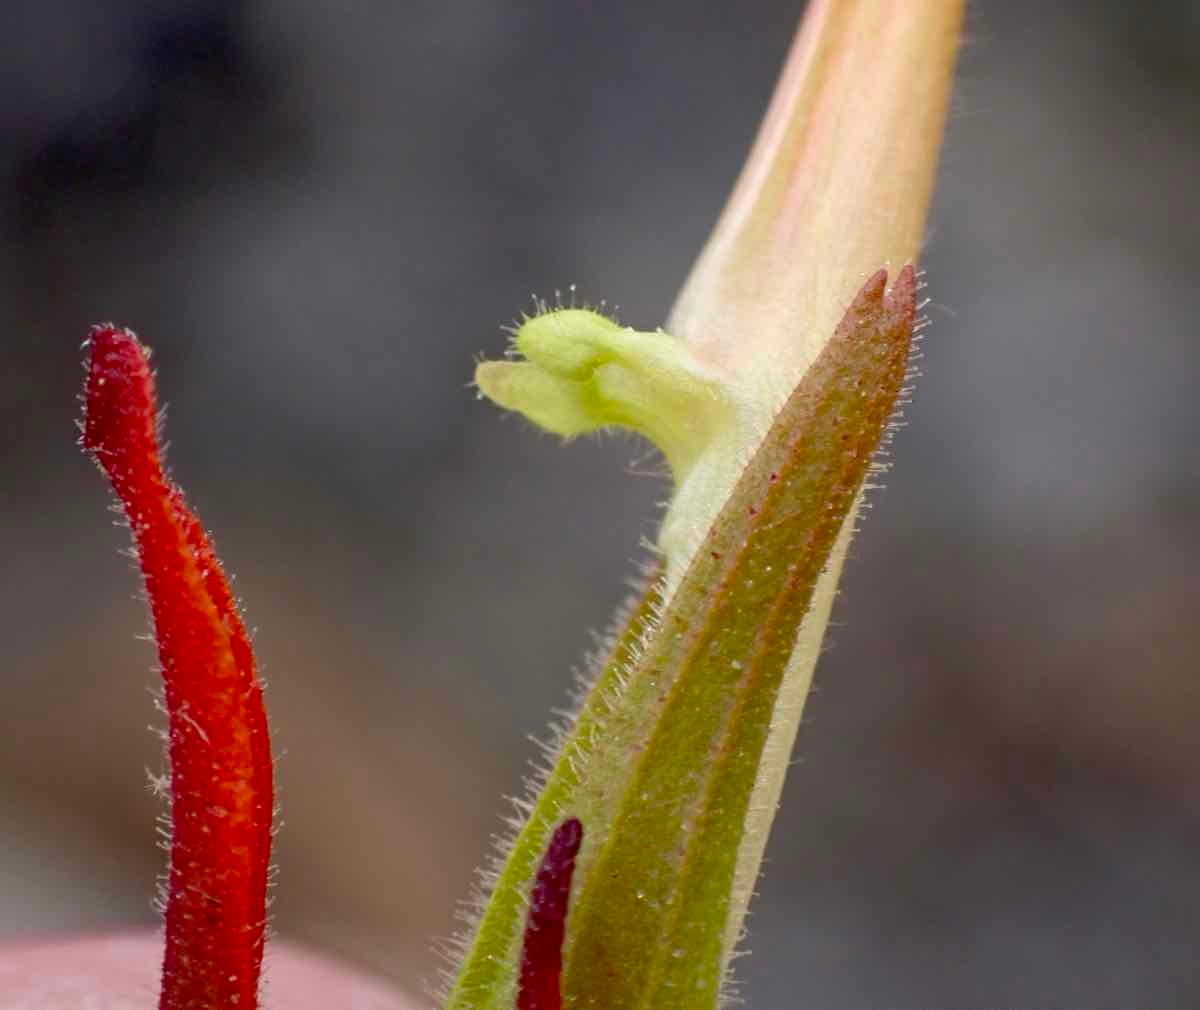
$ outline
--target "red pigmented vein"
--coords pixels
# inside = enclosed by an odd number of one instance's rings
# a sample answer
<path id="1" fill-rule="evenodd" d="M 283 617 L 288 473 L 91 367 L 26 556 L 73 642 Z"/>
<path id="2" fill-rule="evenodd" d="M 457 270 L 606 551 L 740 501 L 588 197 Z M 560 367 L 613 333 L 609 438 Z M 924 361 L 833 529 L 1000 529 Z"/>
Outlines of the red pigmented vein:
<path id="1" fill-rule="evenodd" d="M 560 824 L 552 836 L 531 892 L 527 923 L 524 935 L 516 1010 L 561 1010 L 562 1003 L 560 985 L 568 901 L 576 859 L 583 839 L 583 829 L 579 819 L 571 818 Z"/>
<path id="2" fill-rule="evenodd" d="M 157 430 L 157 401 L 146 349 L 131 331 L 100 325 L 90 332 L 83 443 L 106 473 L 130 523 L 152 613 L 168 711 L 172 829 L 165 918 L 166 933 L 160 1010 L 256 1010 L 265 934 L 266 898 L 274 800 L 272 762 L 266 715 L 250 642 L 222 568 L 200 523 L 165 474 Z"/>

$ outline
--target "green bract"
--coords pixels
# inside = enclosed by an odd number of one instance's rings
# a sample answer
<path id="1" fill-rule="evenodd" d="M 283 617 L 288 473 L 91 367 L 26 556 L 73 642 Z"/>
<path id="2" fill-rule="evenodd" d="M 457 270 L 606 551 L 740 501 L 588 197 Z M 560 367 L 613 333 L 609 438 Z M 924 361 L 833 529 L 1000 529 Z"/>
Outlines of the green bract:
<path id="1" fill-rule="evenodd" d="M 446 1010 L 512 1010 L 527 896 L 550 831 L 565 816 L 579 817 L 586 831 L 569 912 L 563 989 L 566 1006 L 604 1010 L 710 1010 L 717 1004 L 743 914 L 748 814 L 764 763 L 780 691 L 802 624 L 814 606 L 814 590 L 854 507 L 904 380 L 915 315 L 915 281 L 908 266 L 887 295 L 883 270 L 869 280 L 777 416 L 676 585 L 655 576 L 617 638 L 495 880 L 448 997 Z M 540 316 L 518 330 L 515 347 L 527 360 L 480 365 L 478 384 L 486 394 L 562 435 L 622 424 L 658 440 L 680 481 L 690 465 L 736 422 L 736 399 L 718 377 L 698 366 L 683 344 L 664 334 L 627 330 L 593 313 L 571 309 Z"/>

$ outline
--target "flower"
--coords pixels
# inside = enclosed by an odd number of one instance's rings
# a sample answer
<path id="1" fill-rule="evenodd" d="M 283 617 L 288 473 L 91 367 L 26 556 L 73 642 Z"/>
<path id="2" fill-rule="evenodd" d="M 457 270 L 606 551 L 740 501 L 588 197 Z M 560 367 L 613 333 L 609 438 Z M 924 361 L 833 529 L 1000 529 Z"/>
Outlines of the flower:
<path id="1" fill-rule="evenodd" d="M 815 0 L 808 10 L 749 160 L 663 331 L 634 331 L 587 309 L 554 307 L 523 321 L 514 334 L 514 360 L 481 363 L 475 376 L 482 394 L 565 437 L 609 426 L 632 428 L 658 444 L 671 468 L 675 487 L 658 535 L 665 570 L 612 648 L 499 872 L 449 998 L 449 1010 L 497 1010 L 511 1006 L 521 911 L 554 823 L 577 816 L 588 833 L 579 855 L 562 986 L 569 1006 L 605 1009 L 708 1010 L 716 1005 L 752 893 L 867 474 L 903 381 L 915 314 L 915 273 L 939 150 L 962 15 L 962 0 Z"/>

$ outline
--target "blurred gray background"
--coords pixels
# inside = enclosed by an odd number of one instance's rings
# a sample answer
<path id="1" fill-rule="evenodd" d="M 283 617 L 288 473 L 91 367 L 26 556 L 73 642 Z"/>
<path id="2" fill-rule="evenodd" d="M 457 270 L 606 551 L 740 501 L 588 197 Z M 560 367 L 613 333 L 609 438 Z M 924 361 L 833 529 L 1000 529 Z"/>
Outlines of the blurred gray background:
<path id="1" fill-rule="evenodd" d="M 341 953 L 418 990 L 504 808 L 594 629 L 605 625 L 667 491 L 625 438 L 562 447 L 472 398 L 472 358 L 504 347 L 499 327 L 538 294 L 575 282 L 643 328 L 660 323 L 732 185 L 797 22 L 800 2 L 317 3 L 312 0 L 12 0 L 4 5 L 0 95 L 0 626 L 0 931 L 7 935 L 149 923 L 159 853 L 145 770 L 160 767 L 147 619 L 101 477 L 74 446 L 81 338 L 94 320 L 131 324 L 155 347 L 175 469 L 236 577 L 269 681 L 284 813 L 275 910 L 279 932 Z M 1200 259 L 1200 14 L 1191 2 L 1012 4 L 973 2 L 925 262 L 933 300 L 923 377 L 897 448 L 899 464 L 856 546 L 775 832 L 741 977 L 750 1008 L 1184 1007 L 1200 1001 L 1194 950 L 1200 924 L 1200 485 L 1196 260 Z"/>

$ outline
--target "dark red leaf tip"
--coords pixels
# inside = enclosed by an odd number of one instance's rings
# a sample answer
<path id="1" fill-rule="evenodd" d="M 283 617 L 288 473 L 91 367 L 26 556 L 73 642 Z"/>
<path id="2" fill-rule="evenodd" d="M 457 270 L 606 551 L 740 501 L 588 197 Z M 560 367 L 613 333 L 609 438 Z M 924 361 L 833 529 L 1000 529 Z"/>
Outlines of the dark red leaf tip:
<path id="1" fill-rule="evenodd" d="M 579 819 L 571 817 L 560 824 L 552 835 L 532 889 L 523 945 L 516 1010 L 561 1010 L 562 1003 L 560 986 L 563 948 L 570 890 L 577 856 L 583 840 L 583 828 Z"/>
<path id="2" fill-rule="evenodd" d="M 131 526 L 153 616 L 168 712 L 172 826 L 165 915 L 166 931 L 160 1010 L 256 1010 L 265 934 L 266 896 L 274 804 L 273 769 L 265 710 L 249 638 L 222 569 L 202 526 L 164 472 L 157 430 L 158 406 L 147 350 L 130 331 L 107 325 L 93 328 L 89 337 L 83 443 L 107 474 Z"/>

